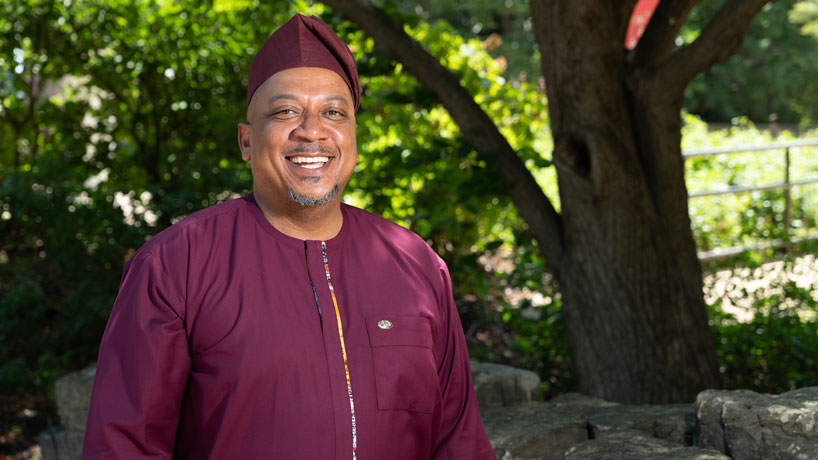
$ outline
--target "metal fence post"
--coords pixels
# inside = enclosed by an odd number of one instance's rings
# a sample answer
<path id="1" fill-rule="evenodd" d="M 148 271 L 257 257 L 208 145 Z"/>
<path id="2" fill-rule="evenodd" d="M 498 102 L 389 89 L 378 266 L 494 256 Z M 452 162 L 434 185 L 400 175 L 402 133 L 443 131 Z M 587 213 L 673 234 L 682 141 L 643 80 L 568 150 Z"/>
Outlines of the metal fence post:
<path id="1" fill-rule="evenodd" d="M 790 168 L 791 164 L 790 147 L 785 147 L 785 171 L 784 194 L 785 203 L 784 220 L 785 230 L 784 239 L 787 243 L 786 249 L 789 251 L 791 247 L 790 233 L 791 229 L 791 191 Z"/>
<path id="2" fill-rule="evenodd" d="M 785 177 L 782 183 L 763 185 L 748 185 L 730 186 L 725 189 L 696 192 L 687 194 L 689 198 L 770 190 L 783 189 L 785 202 L 784 216 L 785 234 L 782 240 L 775 239 L 769 242 L 752 246 L 741 246 L 726 248 L 718 248 L 708 251 L 699 253 L 699 260 L 716 259 L 738 254 L 747 250 L 754 250 L 774 248 L 785 248 L 790 251 L 795 241 L 818 240 L 818 232 L 813 233 L 799 238 L 792 237 L 792 198 L 791 191 L 794 187 L 818 183 L 818 177 L 812 177 L 795 181 L 791 181 L 791 148 L 813 147 L 818 146 L 818 138 L 781 142 L 731 147 L 705 148 L 699 149 L 686 149 L 681 152 L 685 160 L 692 157 L 709 156 L 726 153 L 746 152 L 784 149 L 785 159 Z"/>

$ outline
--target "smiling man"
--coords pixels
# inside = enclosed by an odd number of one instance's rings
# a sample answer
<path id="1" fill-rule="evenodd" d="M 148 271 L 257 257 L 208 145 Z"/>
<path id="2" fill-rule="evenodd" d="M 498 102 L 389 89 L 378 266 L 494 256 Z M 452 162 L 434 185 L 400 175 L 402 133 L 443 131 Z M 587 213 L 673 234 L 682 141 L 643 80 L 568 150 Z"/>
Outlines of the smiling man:
<path id="1" fill-rule="evenodd" d="M 297 15 L 272 35 L 256 55 L 249 71 L 247 121 L 238 126 L 238 140 L 243 160 L 250 162 L 253 178 L 253 194 L 195 213 L 152 238 L 129 260 L 101 346 L 82 458 L 354 460 L 482 460 L 495 458 L 478 415 L 463 332 L 453 301 L 449 275 L 445 264 L 418 236 L 379 217 L 341 202 L 341 194 L 358 160 L 355 116 L 361 96 L 354 59 L 346 45 L 319 19 Z"/>
<path id="2" fill-rule="evenodd" d="M 249 123 L 239 124 L 239 142 L 244 161 L 250 161 L 253 174 L 253 189 L 256 201 L 272 225 L 287 235 L 303 239 L 324 239 L 334 237 L 340 229 L 342 221 L 339 191 L 344 188 L 358 160 L 355 131 L 355 107 L 350 88 L 336 71 L 314 66 L 317 62 L 308 67 L 295 67 L 279 71 L 264 81 L 251 97 L 247 110 Z"/>

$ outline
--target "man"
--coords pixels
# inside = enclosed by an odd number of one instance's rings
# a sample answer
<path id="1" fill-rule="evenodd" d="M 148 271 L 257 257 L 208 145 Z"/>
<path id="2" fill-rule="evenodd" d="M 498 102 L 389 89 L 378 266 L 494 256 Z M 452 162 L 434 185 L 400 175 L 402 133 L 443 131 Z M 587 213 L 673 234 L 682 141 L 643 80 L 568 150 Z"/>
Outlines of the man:
<path id="1" fill-rule="evenodd" d="M 247 123 L 239 124 L 238 139 L 243 159 L 251 164 L 254 194 L 197 212 L 151 239 L 127 263 L 119 294 L 102 341 L 82 458 L 276 459 L 469 460 L 495 459 L 477 411 L 466 348 L 445 264 L 418 236 L 379 217 L 341 203 L 340 196 L 358 160 L 355 115 L 361 98 L 354 58 L 344 43 L 321 20 L 297 15 L 269 37 L 249 69 Z"/>

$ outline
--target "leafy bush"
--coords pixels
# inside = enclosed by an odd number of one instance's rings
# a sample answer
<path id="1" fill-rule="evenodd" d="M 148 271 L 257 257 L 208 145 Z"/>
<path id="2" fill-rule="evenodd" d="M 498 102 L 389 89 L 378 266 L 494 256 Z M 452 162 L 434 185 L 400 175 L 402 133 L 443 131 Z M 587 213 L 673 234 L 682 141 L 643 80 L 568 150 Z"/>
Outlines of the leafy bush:
<path id="1" fill-rule="evenodd" d="M 818 353 L 818 281 L 815 276 L 818 265 L 813 255 L 798 259 L 766 264 L 754 269 L 745 268 L 722 270 L 705 278 L 707 290 L 711 300 L 711 323 L 717 342 L 724 387 L 732 389 L 741 388 L 773 393 L 778 393 L 801 387 L 818 385 L 818 368 L 815 364 Z"/>
<path id="2" fill-rule="evenodd" d="M 691 82 L 685 94 L 685 108 L 709 121 L 725 121 L 738 114 L 742 114 L 759 123 L 771 121 L 792 124 L 814 125 L 818 119 L 818 107 L 814 102 L 818 96 L 818 81 L 814 76 L 818 68 L 818 34 L 816 24 L 816 0 L 782 0 L 766 4 L 755 20 L 751 23 L 744 36 L 741 50 L 730 59 L 709 69 Z M 696 37 L 703 24 L 724 2 L 698 2 L 680 36 L 685 43 Z"/>
<path id="3" fill-rule="evenodd" d="M 541 396 L 548 399 L 575 389 L 570 357 L 561 318 L 562 301 L 558 290 L 535 246 L 531 248 L 523 235 L 519 235 L 520 241 L 524 243 L 514 254 L 504 250 L 492 251 L 481 257 L 478 263 L 493 273 L 487 275 L 484 268 L 482 278 L 489 280 L 486 286 L 491 288 L 482 296 L 471 296 L 472 302 L 463 302 L 459 305 L 472 357 L 480 361 L 496 362 L 531 370 L 541 377 Z M 497 266 L 498 262 L 507 266 Z"/>
<path id="4" fill-rule="evenodd" d="M 235 148 L 235 123 L 241 120 L 245 90 L 242 78 L 252 56 L 251 44 L 263 43 L 270 31 L 246 25 L 282 22 L 292 6 L 278 0 L 257 8 L 247 2 L 221 2 L 218 7 L 190 1 L 160 4 L 142 0 L 97 1 L 11 0 L 0 4 L 0 83 L 3 98 L 0 113 L 0 300 L 0 393 L 11 394 L 20 391 L 47 392 L 57 375 L 93 362 L 126 259 L 154 233 L 196 209 L 222 201 L 249 186 L 249 174 Z"/>

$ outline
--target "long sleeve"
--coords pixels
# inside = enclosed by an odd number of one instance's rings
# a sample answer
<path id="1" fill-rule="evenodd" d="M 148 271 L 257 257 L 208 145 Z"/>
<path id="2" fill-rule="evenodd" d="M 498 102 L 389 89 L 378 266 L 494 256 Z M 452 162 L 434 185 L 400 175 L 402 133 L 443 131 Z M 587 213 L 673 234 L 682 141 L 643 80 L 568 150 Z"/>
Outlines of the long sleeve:
<path id="1" fill-rule="evenodd" d="M 116 301 L 101 343 L 89 414 L 82 459 L 171 459 L 181 405 L 190 366 L 187 337 L 184 325 L 184 300 L 179 289 L 165 272 L 158 260 L 149 254 L 137 254 L 127 265 Z"/>
<path id="2" fill-rule="evenodd" d="M 438 368 L 438 375 L 442 393 L 442 407 L 441 430 L 439 434 L 439 441 L 433 454 L 433 460 L 496 460 L 481 420 L 478 410 L 470 369 L 469 357 L 461 323 L 453 298 L 449 273 L 444 263 L 440 261 L 440 272 L 443 289 L 440 294 L 439 300 L 444 321 L 440 329 L 437 346 L 439 359 Z"/>

